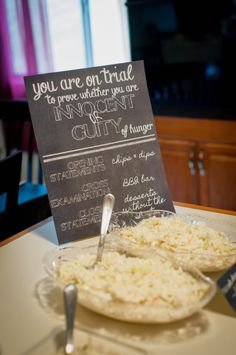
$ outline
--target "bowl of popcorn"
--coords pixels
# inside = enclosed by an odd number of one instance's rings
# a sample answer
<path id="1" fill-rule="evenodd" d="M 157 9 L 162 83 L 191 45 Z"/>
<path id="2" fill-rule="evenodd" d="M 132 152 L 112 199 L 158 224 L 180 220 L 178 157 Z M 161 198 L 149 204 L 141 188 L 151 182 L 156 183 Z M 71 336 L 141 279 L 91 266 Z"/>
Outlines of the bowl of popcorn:
<path id="1" fill-rule="evenodd" d="M 137 244 L 142 248 L 148 248 L 161 254 L 179 261 L 184 262 L 198 269 L 203 272 L 211 272 L 220 271 L 228 268 L 236 262 L 236 223 L 219 220 L 193 214 L 184 214 L 182 215 L 167 211 L 155 210 L 150 211 L 138 212 L 119 212 L 113 214 L 110 226 L 110 232 L 113 236 L 114 240 L 124 239 Z"/>
<path id="2" fill-rule="evenodd" d="M 169 259 L 157 253 L 155 255 L 147 248 L 142 249 L 131 241 L 119 244 L 112 239 L 109 243 L 109 235 L 105 246 L 102 261 L 97 264 L 95 268 L 89 268 L 95 261 L 97 246 L 96 242 L 87 247 L 77 246 L 58 247 L 47 254 L 44 259 L 44 265 L 48 274 L 62 287 L 69 283 L 75 284 L 78 290 L 78 303 L 83 306 L 99 314 L 121 321 L 139 323 L 167 323 L 185 318 L 199 311 L 212 299 L 216 291 L 215 283 L 196 269 L 185 265 L 178 261 Z"/>

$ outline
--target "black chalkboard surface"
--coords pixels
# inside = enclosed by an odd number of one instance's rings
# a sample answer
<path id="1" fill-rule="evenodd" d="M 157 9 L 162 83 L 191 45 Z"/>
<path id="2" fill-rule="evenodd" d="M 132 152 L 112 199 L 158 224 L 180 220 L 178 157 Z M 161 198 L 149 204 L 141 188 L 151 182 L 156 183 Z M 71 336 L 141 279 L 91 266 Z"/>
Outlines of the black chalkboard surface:
<path id="1" fill-rule="evenodd" d="M 63 243 L 98 234 L 100 229 L 101 207 L 104 195 L 110 192 L 116 196 L 115 211 L 160 209 L 174 211 L 173 205 L 164 172 L 146 81 L 143 61 L 127 63 L 25 77 L 25 81 L 30 111 L 47 188 L 53 217 L 59 242 Z"/>
<path id="2" fill-rule="evenodd" d="M 234 310 L 236 313 L 236 262 L 232 267 L 227 270 L 217 281 L 217 283 L 221 291 L 226 299 L 230 305 Z"/>

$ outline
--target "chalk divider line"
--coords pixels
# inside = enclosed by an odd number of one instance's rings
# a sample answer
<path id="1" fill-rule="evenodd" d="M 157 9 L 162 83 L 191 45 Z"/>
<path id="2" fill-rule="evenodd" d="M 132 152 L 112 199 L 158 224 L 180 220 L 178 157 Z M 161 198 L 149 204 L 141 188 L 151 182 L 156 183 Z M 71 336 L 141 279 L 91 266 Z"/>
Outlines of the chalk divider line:
<path id="1" fill-rule="evenodd" d="M 156 137 L 152 137 L 148 138 L 144 137 L 146 139 L 142 139 L 144 138 L 134 141 L 130 142 L 124 141 L 124 143 L 118 144 L 117 143 L 117 142 L 114 143 L 110 146 L 104 146 L 107 144 L 101 145 L 104 147 L 98 148 L 94 147 L 94 148 L 89 150 L 83 151 L 78 151 L 75 153 L 69 154 L 65 154 L 60 156 L 49 158 L 42 159 L 44 163 L 49 163 L 55 161 L 62 160 L 75 157 L 84 155 L 89 154 L 102 152 L 113 149 L 120 148 L 127 146 L 129 146 L 146 143 L 148 142 L 155 141 L 156 139 Z M 83 147 L 81 150 L 84 149 Z"/>
<path id="2" fill-rule="evenodd" d="M 42 157 L 43 159 L 55 156 L 64 155 L 69 153 L 73 153 L 85 150 L 93 149 L 101 147 L 106 147 L 104 146 L 112 145 L 124 142 L 124 141 L 124 140 L 120 140 L 120 141 L 105 143 L 104 144 L 87 147 L 82 148 L 73 150 L 70 150 L 62 152 L 55 153 L 44 155 Z M 138 137 L 136 137 L 128 139 L 126 139 L 125 142 L 127 142 L 135 140 L 143 139 L 156 136 L 154 135 L 156 134 L 153 134 L 144 136 Z"/>

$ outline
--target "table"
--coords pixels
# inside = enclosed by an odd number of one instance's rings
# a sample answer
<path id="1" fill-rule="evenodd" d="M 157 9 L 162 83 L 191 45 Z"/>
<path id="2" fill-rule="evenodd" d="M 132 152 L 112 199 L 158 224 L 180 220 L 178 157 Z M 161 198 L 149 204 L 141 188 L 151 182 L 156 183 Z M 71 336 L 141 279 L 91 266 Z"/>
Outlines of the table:
<path id="1" fill-rule="evenodd" d="M 0 301 L 0 355 L 12 355 L 51 354 L 52 345 L 59 330 L 64 327 L 64 319 L 62 293 L 60 289 L 55 287 L 45 272 L 42 260 L 45 254 L 58 245 L 53 221 L 50 217 L 42 223 L 10 239 L 6 242 L 1 243 L 0 254 L 0 278 L 1 282 Z M 236 315 L 218 289 L 217 294 L 207 307 L 197 314 L 185 320 L 165 325 L 142 325 L 125 323 L 107 318 L 96 314 L 80 306 L 77 307 L 76 320 L 76 327 L 85 326 L 116 339 L 120 339 L 130 344 L 134 344 L 152 354 L 178 355 L 221 354 L 235 355 L 236 343 L 235 329 L 236 325 Z M 176 211 L 182 213 L 190 213 L 205 215 L 225 221 L 236 223 L 236 213 L 220 213 L 221 211 L 212 211 L 194 206 L 183 204 L 176 204 Z M 94 237 L 76 242 L 87 246 Z M 219 274 L 212 274 L 216 279 Z"/>

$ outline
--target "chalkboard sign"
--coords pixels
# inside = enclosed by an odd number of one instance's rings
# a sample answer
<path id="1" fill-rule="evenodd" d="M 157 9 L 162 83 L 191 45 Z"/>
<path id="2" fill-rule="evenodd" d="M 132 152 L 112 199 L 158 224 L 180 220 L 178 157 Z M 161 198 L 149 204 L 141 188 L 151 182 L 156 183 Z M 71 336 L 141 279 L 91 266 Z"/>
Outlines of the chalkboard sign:
<path id="1" fill-rule="evenodd" d="M 217 283 L 221 291 L 232 308 L 236 311 L 236 264 L 234 264 L 231 268 L 226 271 L 217 281 Z"/>
<path id="2" fill-rule="evenodd" d="M 105 194 L 112 193 L 116 197 L 115 210 L 119 211 L 159 209 L 174 211 L 164 171 L 159 146 L 157 141 L 155 125 L 146 82 L 144 67 L 142 60 L 128 63 L 76 70 L 37 75 L 25 78 L 28 101 L 50 203 L 58 238 L 60 243 L 76 240 L 80 238 L 99 234 L 102 202 Z"/>

